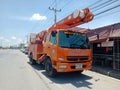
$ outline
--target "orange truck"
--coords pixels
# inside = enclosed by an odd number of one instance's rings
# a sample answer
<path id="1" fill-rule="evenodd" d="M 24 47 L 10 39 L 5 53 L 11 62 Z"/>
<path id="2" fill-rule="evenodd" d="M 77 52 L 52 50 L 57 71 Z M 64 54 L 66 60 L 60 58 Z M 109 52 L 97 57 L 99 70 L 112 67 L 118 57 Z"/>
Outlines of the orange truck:
<path id="1" fill-rule="evenodd" d="M 71 14 L 53 25 L 47 30 L 43 30 L 43 31 L 37 34 L 31 34 L 30 37 L 30 42 L 28 51 L 29 61 L 30 59 L 30 64 L 36 64 L 36 63 L 45 65 L 45 69 L 48 75 L 50 76 L 54 76 L 59 72 L 74 72 L 76 71 L 81 73 L 83 70 L 87 70 L 91 69 L 92 59 L 92 53 L 89 42 L 86 32 L 87 32 L 87 29 L 78 29 L 76 26 L 86 23 L 92 20 L 94 16 L 89 9 L 90 8 L 86 8 L 82 10 L 77 9 Z"/>

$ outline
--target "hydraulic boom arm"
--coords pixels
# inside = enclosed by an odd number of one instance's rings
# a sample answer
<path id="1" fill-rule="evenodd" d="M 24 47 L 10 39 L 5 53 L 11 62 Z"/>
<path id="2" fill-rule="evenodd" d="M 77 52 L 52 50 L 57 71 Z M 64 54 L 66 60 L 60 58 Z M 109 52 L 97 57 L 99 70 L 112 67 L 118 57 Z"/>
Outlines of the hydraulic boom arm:
<path id="1" fill-rule="evenodd" d="M 89 8 L 86 8 L 82 10 L 77 9 L 71 14 L 66 17 L 55 24 L 50 27 L 49 29 L 50 31 L 56 29 L 65 29 L 74 27 L 88 22 L 92 20 L 94 16 L 90 11 Z"/>

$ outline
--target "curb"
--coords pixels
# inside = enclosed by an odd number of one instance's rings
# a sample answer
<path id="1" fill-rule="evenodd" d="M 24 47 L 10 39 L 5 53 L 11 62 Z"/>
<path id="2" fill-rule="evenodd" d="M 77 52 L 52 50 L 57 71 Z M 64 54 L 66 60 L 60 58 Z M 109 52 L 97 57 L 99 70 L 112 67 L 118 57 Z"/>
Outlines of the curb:
<path id="1" fill-rule="evenodd" d="M 117 79 L 120 79 L 120 72 L 119 71 L 109 70 L 101 68 L 95 67 L 93 66 L 91 70 L 92 71 L 98 72 L 98 73 L 106 75 Z"/>

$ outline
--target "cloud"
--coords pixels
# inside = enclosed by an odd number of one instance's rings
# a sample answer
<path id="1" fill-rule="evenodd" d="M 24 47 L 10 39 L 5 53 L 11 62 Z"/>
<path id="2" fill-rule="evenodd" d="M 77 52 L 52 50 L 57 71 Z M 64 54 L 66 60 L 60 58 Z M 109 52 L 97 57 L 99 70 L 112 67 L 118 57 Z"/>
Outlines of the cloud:
<path id="1" fill-rule="evenodd" d="M 16 40 L 17 38 L 14 36 L 11 37 L 12 40 Z"/>
<path id="2" fill-rule="evenodd" d="M 45 16 L 43 16 L 38 13 L 33 14 L 30 18 L 30 20 L 41 21 L 42 20 L 46 20 L 48 18 Z"/>

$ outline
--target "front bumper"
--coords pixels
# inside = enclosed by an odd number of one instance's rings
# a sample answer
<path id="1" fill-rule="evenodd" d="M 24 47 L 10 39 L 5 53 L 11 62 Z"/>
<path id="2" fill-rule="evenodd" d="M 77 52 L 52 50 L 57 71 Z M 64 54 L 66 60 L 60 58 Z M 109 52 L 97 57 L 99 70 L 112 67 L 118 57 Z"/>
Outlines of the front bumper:
<path id="1" fill-rule="evenodd" d="M 64 62 L 60 63 L 57 63 L 55 67 L 56 71 L 59 72 L 71 72 L 84 70 L 88 70 L 92 68 L 91 64 L 92 66 L 92 61 L 88 61 L 90 62 L 78 63 L 62 63 Z M 75 66 L 79 64 L 83 66 L 81 67 L 76 67 L 78 66 Z"/>

